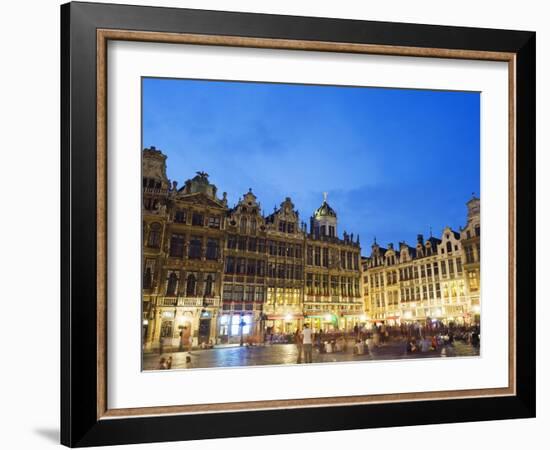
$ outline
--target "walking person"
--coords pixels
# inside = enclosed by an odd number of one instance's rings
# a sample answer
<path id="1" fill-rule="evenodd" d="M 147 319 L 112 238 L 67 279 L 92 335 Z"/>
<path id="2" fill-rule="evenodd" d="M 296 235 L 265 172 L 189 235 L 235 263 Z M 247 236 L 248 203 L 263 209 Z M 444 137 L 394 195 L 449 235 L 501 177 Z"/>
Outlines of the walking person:
<path id="1" fill-rule="evenodd" d="M 301 330 L 298 327 L 294 335 L 294 338 L 297 349 L 297 364 L 300 364 L 302 361 L 303 343 L 303 339 Z"/>
<path id="2" fill-rule="evenodd" d="M 304 328 L 302 332 L 302 342 L 304 357 L 304 363 L 312 363 L 312 331 L 309 327 L 309 324 L 304 324 Z"/>

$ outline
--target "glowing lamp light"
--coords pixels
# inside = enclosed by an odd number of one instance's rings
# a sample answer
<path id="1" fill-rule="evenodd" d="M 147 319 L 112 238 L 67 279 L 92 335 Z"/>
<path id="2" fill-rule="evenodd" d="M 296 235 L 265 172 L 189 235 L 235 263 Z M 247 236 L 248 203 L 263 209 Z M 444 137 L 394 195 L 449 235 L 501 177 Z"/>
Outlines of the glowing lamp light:
<path id="1" fill-rule="evenodd" d="M 480 306 L 478 305 L 474 305 L 472 308 L 472 309 L 475 313 L 479 313 L 480 309 Z"/>
<path id="2" fill-rule="evenodd" d="M 326 314 L 325 317 L 325 321 L 330 321 L 332 318 L 333 317 L 329 314 Z"/>
<path id="3" fill-rule="evenodd" d="M 149 321 L 146 319 L 143 320 L 143 325 L 148 325 Z"/>
<path id="4" fill-rule="evenodd" d="M 292 320 L 292 316 L 291 314 L 287 314 L 285 317 L 285 319 L 287 322 Z"/>
<path id="5" fill-rule="evenodd" d="M 360 316 L 360 320 L 362 321 L 366 321 L 367 317 L 366 319 L 366 314 L 365 316 L 364 314 Z"/>

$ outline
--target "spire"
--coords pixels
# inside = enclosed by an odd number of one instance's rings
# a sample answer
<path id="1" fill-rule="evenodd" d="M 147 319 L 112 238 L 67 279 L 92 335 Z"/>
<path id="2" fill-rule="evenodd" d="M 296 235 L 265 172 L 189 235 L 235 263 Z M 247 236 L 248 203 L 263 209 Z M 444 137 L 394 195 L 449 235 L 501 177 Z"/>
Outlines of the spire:
<path id="1" fill-rule="evenodd" d="M 325 204 L 327 202 L 328 192 L 323 192 L 323 196 Z"/>

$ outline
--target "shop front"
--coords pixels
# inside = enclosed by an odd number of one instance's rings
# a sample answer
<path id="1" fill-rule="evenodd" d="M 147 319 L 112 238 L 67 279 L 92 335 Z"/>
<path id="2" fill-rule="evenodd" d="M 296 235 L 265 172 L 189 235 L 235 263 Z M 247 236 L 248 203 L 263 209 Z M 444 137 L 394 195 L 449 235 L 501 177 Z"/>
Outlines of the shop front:
<path id="1" fill-rule="evenodd" d="M 302 314 L 290 313 L 284 315 L 278 314 L 268 314 L 266 318 L 264 331 L 268 334 L 277 335 L 290 335 L 296 332 L 296 330 L 302 328 L 303 320 L 304 318 Z"/>
<path id="2" fill-rule="evenodd" d="M 255 322 L 253 313 L 229 313 L 220 315 L 218 323 L 218 344 L 242 344 L 249 343 L 256 335 Z"/>
<path id="3" fill-rule="evenodd" d="M 356 326 L 360 328 L 365 324 L 367 319 L 364 314 L 350 313 L 343 313 L 340 317 L 339 326 L 340 330 L 347 332 L 352 332 Z"/>
<path id="4" fill-rule="evenodd" d="M 333 313 L 324 312 L 326 313 L 308 314 L 304 319 L 304 323 L 309 324 L 312 329 L 316 331 L 329 332 L 336 331 L 340 329 L 340 325 L 338 316 Z"/>

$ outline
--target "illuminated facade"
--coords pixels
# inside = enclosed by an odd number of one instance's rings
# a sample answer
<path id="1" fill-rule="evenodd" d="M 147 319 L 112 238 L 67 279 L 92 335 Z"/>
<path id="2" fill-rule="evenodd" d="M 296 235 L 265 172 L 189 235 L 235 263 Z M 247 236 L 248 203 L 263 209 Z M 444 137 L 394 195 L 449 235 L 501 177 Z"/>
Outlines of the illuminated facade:
<path id="1" fill-rule="evenodd" d="M 366 313 L 372 322 L 393 325 L 416 322 L 439 321 L 444 323 L 469 324 L 479 322 L 480 302 L 479 294 L 480 238 L 480 203 L 478 198 L 472 198 L 468 203 L 468 224 L 458 232 L 445 228 L 440 239 L 431 237 L 425 241 L 422 235 L 418 236 L 416 246 L 412 247 L 401 241 L 397 249 L 390 243 L 387 248 L 383 248 L 375 242 L 372 246 L 371 256 L 362 260 L 363 293 Z"/>
<path id="2" fill-rule="evenodd" d="M 337 232 L 337 215 L 327 202 L 326 195 L 322 204 L 310 219 L 310 231 L 306 238 L 304 313 L 312 328 L 327 331 L 335 329 L 350 330 L 364 318 L 364 312 L 360 286 L 361 282 L 360 249 L 359 236 L 354 239 L 353 234 L 343 233 L 343 239 L 339 238 Z"/>
<path id="3" fill-rule="evenodd" d="M 143 297 L 143 316 L 145 349 L 162 344 L 169 347 L 180 346 L 180 333 L 188 330 L 193 344 L 198 345 L 215 341 L 219 308 L 221 304 L 223 258 L 222 249 L 225 244 L 225 224 L 227 209 L 226 198 L 217 198 L 217 188 L 208 182 L 208 174 L 200 172 L 179 190 L 175 182 L 170 185 L 166 176 L 166 157 L 158 150 L 151 148 L 143 151 L 143 275 L 142 279 Z"/>
<path id="4" fill-rule="evenodd" d="M 336 214 L 325 200 L 311 218 L 310 229 L 302 222 L 290 198 L 286 198 L 270 215 L 263 215 L 259 201 L 250 189 L 233 208 L 228 208 L 226 192 L 219 198 L 216 186 L 209 181 L 208 174 L 199 172 L 179 189 L 176 182 L 170 182 L 166 175 L 166 156 L 153 147 L 143 151 L 143 254 L 142 263 L 143 345 L 147 351 L 163 346 L 167 348 L 181 347 L 181 334 L 188 333 L 194 347 L 203 344 L 237 343 L 262 340 L 266 331 L 285 334 L 292 333 L 306 321 L 318 329 L 351 329 L 363 313 L 360 286 L 360 252 L 359 239 L 345 233 L 343 239 L 338 238 Z"/>

